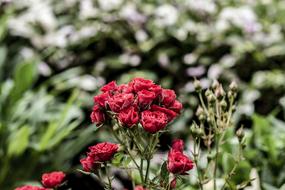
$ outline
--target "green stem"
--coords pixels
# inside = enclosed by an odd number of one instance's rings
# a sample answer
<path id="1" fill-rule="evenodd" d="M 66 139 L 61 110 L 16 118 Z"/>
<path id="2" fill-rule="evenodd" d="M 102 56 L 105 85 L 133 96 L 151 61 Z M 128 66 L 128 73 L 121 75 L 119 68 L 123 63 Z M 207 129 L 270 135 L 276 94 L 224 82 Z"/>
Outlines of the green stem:
<path id="1" fill-rule="evenodd" d="M 218 163 L 219 147 L 219 138 L 217 137 L 218 135 L 217 133 L 215 136 L 215 147 L 216 153 L 215 157 L 214 172 L 213 176 L 214 180 L 214 190 L 218 189 L 217 188 L 216 183 L 217 167 Z"/>
<path id="2" fill-rule="evenodd" d="M 199 97 L 199 99 L 205 112 L 206 112 L 207 116 L 209 115 L 208 111 L 202 96 L 202 95 L 201 91 L 198 95 Z"/>
<path id="3" fill-rule="evenodd" d="M 201 173 L 199 168 L 198 167 L 199 149 L 198 152 L 196 151 L 197 147 L 197 144 L 195 139 L 194 146 L 194 152 L 193 157 L 194 155 L 194 162 L 196 166 L 197 170 L 198 178 L 198 182 L 201 190 L 203 190 L 203 177 Z M 198 149 L 200 146 L 200 139 L 198 139 Z"/>
<path id="4" fill-rule="evenodd" d="M 112 190 L 112 185 L 111 181 L 108 170 L 107 165 L 108 164 L 104 164 L 104 166 L 106 174 L 108 181 L 108 186 L 110 187 L 107 187 L 111 190 Z"/>
<path id="5" fill-rule="evenodd" d="M 148 180 L 149 170 L 150 164 L 150 160 L 148 157 L 147 162 L 147 167 L 145 177 L 144 183 L 147 184 Z"/>

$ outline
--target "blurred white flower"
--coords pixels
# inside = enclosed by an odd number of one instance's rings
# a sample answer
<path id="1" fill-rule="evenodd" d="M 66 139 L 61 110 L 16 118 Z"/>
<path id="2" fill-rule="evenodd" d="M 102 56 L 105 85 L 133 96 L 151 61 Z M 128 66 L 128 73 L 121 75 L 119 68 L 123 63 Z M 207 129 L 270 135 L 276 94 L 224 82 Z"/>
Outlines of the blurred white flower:
<path id="1" fill-rule="evenodd" d="M 196 62 L 197 58 L 198 58 L 196 54 L 192 53 L 187 53 L 189 54 L 184 55 L 183 60 L 185 64 L 190 65 L 194 64 Z"/>
<path id="2" fill-rule="evenodd" d="M 208 78 L 211 79 L 218 79 L 222 72 L 223 72 L 223 68 L 218 64 L 214 64 L 210 66 L 208 70 Z"/>
<path id="3" fill-rule="evenodd" d="M 128 4 L 123 6 L 122 10 L 119 13 L 121 17 L 131 22 L 140 23 L 144 23 L 146 21 L 146 17 L 137 11 L 137 9 L 135 5 L 130 3 Z"/>
<path id="4" fill-rule="evenodd" d="M 206 70 L 204 66 L 199 66 L 195 67 L 191 67 L 186 70 L 187 75 L 189 76 L 196 77 L 200 76 L 204 74 Z"/>
<path id="5" fill-rule="evenodd" d="M 216 7 L 216 3 L 215 5 L 214 1 L 210 0 L 188 0 L 185 2 L 188 7 L 193 10 L 200 12 L 204 12 L 209 13 L 211 14 L 216 12 L 217 8 Z"/>
<path id="6" fill-rule="evenodd" d="M 160 27 L 169 26 L 174 25 L 178 19 L 179 15 L 177 8 L 169 4 L 165 4 L 160 6 L 155 10 L 155 24 Z"/>
<path id="7" fill-rule="evenodd" d="M 82 19 L 91 18 L 96 16 L 97 14 L 97 9 L 94 7 L 93 2 L 92 0 L 81 0 L 80 3 L 79 17 Z"/>
<path id="8" fill-rule="evenodd" d="M 106 11 L 110 11 L 116 9 L 122 4 L 123 0 L 98 0 L 98 1 L 100 8 Z"/>
<path id="9" fill-rule="evenodd" d="M 44 45 L 47 45 L 60 47 L 62 48 L 68 45 L 69 40 L 68 37 L 73 33 L 74 29 L 72 25 L 68 25 L 63 27 L 62 28 L 55 32 L 48 33 L 44 38 Z"/>
<path id="10" fill-rule="evenodd" d="M 46 76 L 46 77 L 51 75 L 52 72 L 50 68 L 45 62 L 42 62 L 38 64 L 38 70 L 41 75 Z"/>
<path id="11" fill-rule="evenodd" d="M 138 66 L 141 62 L 141 57 L 137 55 L 131 55 L 129 58 L 129 64 L 132 66 Z"/>
<path id="12" fill-rule="evenodd" d="M 148 36 L 146 32 L 143 30 L 138 30 L 137 32 L 136 30 L 135 37 L 138 42 L 142 42 L 147 40 Z"/>
<path id="13" fill-rule="evenodd" d="M 261 30 L 261 24 L 258 22 L 257 17 L 254 11 L 250 7 L 246 6 L 242 6 L 237 8 L 231 7 L 224 8 L 221 12 L 219 16 L 218 20 L 216 24 L 216 29 L 219 31 L 223 31 L 228 29 L 232 27 L 230 26 L 233 25 L 240 28 L 241 29 L 245 32 L 249 33 L 253 33 Z"/>

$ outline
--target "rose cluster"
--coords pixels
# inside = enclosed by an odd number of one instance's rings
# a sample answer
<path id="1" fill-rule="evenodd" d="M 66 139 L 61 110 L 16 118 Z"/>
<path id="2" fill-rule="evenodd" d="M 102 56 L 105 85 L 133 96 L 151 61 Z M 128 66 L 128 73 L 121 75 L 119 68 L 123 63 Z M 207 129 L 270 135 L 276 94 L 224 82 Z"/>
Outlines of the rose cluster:
<path id="1" fill-rule="evenodd" d="M 118 150 L 120 145 L 107 142 L 103 142 L 89 147 L 89 151 L 90 150 L 87 154 L 87 157 L 84 158 L 80 160 L 81 164 L 83 168 L 86 172 L 89 172 L 96 169 L 100 166 L 100 164 L 110 160 L 113 156 Z"/>
<path id="2" fill-rule="evenodd" d="M 53 171 L 55 172 L 45 173 L 42 176 L 42 184 L 44 187 L 35 186 L 27 185 L 16 188 L 15 190 L 51 190 L 47 188 L 56 188 L 63 184 L 65 180 L 65 176 L 66 176 L 64 172 L 60 171 Z"/>
<path id="3" fill-rule="evenodd" d="M 185 175 L 187 171 L 191 170 L 193 168 L 194 164 L 192 160 L 188 158 L 184 153 L 183 155 L 184 142 L 180 139 L 178 139 L 173 141 L 172 146 L 168 154 L 167 168 L 169 172 L 174 174 Z"/>
<path id="4" fill-rule="evenodd" d="M 100 89 L 102 93 L 94 97 L 94 106 L 91 115 L 91 121 L 97 125 L 100 125 L 104 123 L 109 115 L 109 113 L 112 113 L 120 124 L 125 127 L 132 128 L 140 123 L 145 130 L 150 133 L 155 133 L 161 130 L 179 114 L 182 108 L 182 104 L 176 99 L 176 95 L 174 91 L 169 89 L 165 89 L 160 86 L 155 84 L 153 81 L 141 78 L 135 78 L 127 84 L 117 85 L 115 81 L 113 81 L 107 84 Z"/>

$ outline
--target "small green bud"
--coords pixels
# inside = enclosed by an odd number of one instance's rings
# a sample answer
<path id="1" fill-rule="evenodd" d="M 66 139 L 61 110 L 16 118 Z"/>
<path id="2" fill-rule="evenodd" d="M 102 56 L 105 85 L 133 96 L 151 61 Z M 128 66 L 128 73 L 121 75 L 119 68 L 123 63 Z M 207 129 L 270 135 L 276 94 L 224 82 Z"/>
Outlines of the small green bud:
<path id="1" fill-rule="evenodd" d="M 227 109 L 227 102 L 224 100 L 223 99 L 220 103 L 222 109 L 225 110 Z"/>
<path id="2" fill-rule="evenodd" d="M 215 91 L 215 96 L 220 100 L 225 96 L 225 92 L 222 86 L 223 85 L 219 85 L 218 89 L 217 87 Z"/>
<path id="3" fill-rule="evenodd" d="M 202 89 L 201 82 L 200 81 L 195 79 L 194 83 L 194 87 L 196 92 L 200 93 Z"/>

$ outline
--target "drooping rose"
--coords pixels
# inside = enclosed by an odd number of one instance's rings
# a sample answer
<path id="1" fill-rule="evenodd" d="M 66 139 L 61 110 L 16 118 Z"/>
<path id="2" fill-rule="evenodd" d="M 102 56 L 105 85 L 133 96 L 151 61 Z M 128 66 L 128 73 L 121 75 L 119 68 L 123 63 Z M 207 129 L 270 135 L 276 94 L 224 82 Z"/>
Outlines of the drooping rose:
<path id="1" fill-rule="evenodd" d="M 187 173 L 186 172 L 192 169 L 194 165 L 192 160 L 190 159 L 185 155 L 181 152 L 176 150 L 170 150 L 168 156 L 167 167 L 168 171 L 174 174 L 179 174 L 183 175 Z"/>
<path id="2" fill-rule="evenodd" d="M 142 78 L 134 78 L 130 83 L 130 84 L 132 87 L 134 91 L 134 92 L 138 92 L 142 90 L 147 90 L 153 85 L 154 85 L 153 81 L 151 80 L 146 79 Z"/>
<path id="3" fill-rule="evenodd" d="M 141 123 L 143 127 L 146 131 L 151 133 L 155 133 L 164 128 L 167 124 L 168 119 L 166 114 L 163 113 L 158 111 L 152 111 L 146 110 L 141 113 Z"/>
<path id="4" fill-rule="evenodd" d="M 89 147 L 90 153 L 89 151 L 88 156 L 92 157 L 96 160 L 94 161 L 103 162 L 108 161 L 112 159 L 113 155 L 117 152 L 119 147 L 118 144 L 115 144 L 107 142 L 102 142 L 104 143 L 99 143 L 93 146 Z"/>
<path id="5" fill-rule="evenodd" d="M 184 143 L 183 140 L 179 139 L 175 139 L 174 141 L 173 139 L 172 145 L 172 149 L 175 150 L 182 152 L 183 152 L 184 147 Z"/>
<path id="6" fill-rule="evenodd" d="M 176 97 L 176 95 L 174 91 L 170 89 L 162 89 L 161 96 L 161 101 L 162 105 L 166 106 L 167 107 L 171 105 L 175 101 Z"/>
<path id="7" fill-rule="evenodd" d="M 103 92 L 107 92 L 111 93 L 117 89 L 117 85 L 115 81 L 112 81 L 102 87 L 100 90 Z"/>
<path id="8" fill-rule="evenodd" d="M 96 123 L 94 124 L 99 125 L 103 123 L 104 123 L 105 119 L 105 113 L 100 109 L 99 105 L 95 105 L 93 108 L 93 110 L 90 116 L 91 118 L 92 123 Z"/>
<path id="9" fill-rule="evenodd" d="M 123 110 L 118 114 L 118 118 L 120 122 L 123 126 L 130 127 L 131 127 L 137 124 L 139 120 L 139 114 L 136 107 L 132 106 Z"/>
<path id="10" fill-rule="evenodd" d="M 183 107 L 183 105 L 177 100 L 175 100 L 168 108 L 171 110 L 175 111 L 176 113 L 180 113 Z"/>
<path id="11" fill-rule="evenodd" d="M 103 108 L 105 108 L 107 104 L 107 102 L 110 97 L 109 93 L 105 92 L 106 93 L 103 93 L 93 97 L 94 103 L 97 104 Z"/>
<path id="12" fill-rule="evenodd" d="M 151 111 L 159 111 L 167 115 L 168 121 L 169 122 L 171 122 L 177 115 L 177 113 L 169 109 L 155 105 L 152 105 L 151 107 Z"/>
<path id="13" fill-rule="evenodd" d="M 129 107 L 134 101 L 134 95 L 131 93 L 120 93 L 122 94 L 117 94 L 110 98 L 108 102 L 109 106 L 112 111 L 117 113 L 124 109 Z"/>
<path id="14" fill-rule="evenodd" d="M 54 188 L 57 187 L 63 183 L 66 175 L 61 171 L 53 171 L 55 172 L 48 173 L 44 173 L 42 176 L 42 181 L 41 181 L 44 187 L 50 188 Z"/>
<path id="15" fill-rule="evenodd" d="M 156 97 L 155 93 L 147 90 L 142 90 L 137 93 L 138 100 L 138 104 L 143 108 L 145 108 L 149 106 L 153 101 Z"/>
<path id="16" fill-rule="evenodd" d="M 14 190 L 49 190 L 46 188 L 36 186 L 26 185 L 24 186 L 18 187 Z"/>
<path id="17" fill-rule="evenodd" d="M 84 171 L 89 172 L 96 169 L 98 167 L 98 163 L 97 165 L 95 158 L 90 156 L 88 156 L 86 157 L 81 159 L 80 162 L 82 166 Z"/>

